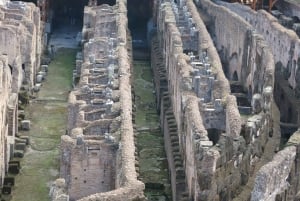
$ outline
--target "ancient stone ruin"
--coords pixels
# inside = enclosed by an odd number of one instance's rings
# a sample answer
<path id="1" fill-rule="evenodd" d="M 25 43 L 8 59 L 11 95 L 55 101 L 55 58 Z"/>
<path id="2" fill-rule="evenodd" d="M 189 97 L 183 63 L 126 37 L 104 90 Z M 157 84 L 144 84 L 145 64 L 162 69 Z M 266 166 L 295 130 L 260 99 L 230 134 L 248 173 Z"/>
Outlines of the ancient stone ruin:
<path id="1" fill-rule="evenodd" d="M 125 196 L 129 200 L 142 199 L 144 186 L 142 182 L 138 181 L 134 166 L 135 164 L 132 119 L 130 76 L 130 47 L 129 36 L 126 28 L 127 24 L 126 17 L 126 8 L 124 2 L 120 1 L 116 6 L 112 7 L 104 5 L 98 6 L 86 7 L 85 11 L 83 31 L 83 51 L 77 62 L 76 70 L 80 79 L 74 90 L 70 95 L 69 120 L 68 130 L 70 135 L 62 136 L 62 140 L 61 149 L 62 153 L 61 176 L 67 183 L 70 200 L 108 199 L 113 200 L 121 200 Z"/>
<path id="2" fill-rule="evenodd" d="M 299 69 L 300 63 L 299 21 L 299 4 L 278 3 L 278 9 L 270 13 L 264 10 L 256 11 L 242 4 L 203 0 L 158 0 L 140 1 L 130 0 L 73 2 L 76 6 L 58 10 L 60 5 L 47 0 L 30 2 L 0 0 L 0 90 L 2 97 L 0 101 L 0 166 L 1 194 L 10 195 L 15 181 L 11 174 L 17 174 L 21 170 L 20 161 L 14 157 L 24 157 L 24 151 L 29 142 L 28 136 L 19 136 L 18 130 L 30 130 L 31 122 L 24 117 L 24 106 L 37 96 L 47 73 L 50 58 L 45 57 L 48 49 L 48 56 L 55 57 L 54 46 L 47 46 L 56 22 L 67 20 L 71 25 L 82 25 L 80 33 L 80 47 L 74 60 L 73 79 L 73 89 L 69 92 L 66 132 L 61 133 L 59 178 L 51 183 L 49 198 L 54 201 L 150 200 L 245 201 L 281 201 L 300 200 L 298 164 L 299 134 L 299 106 L 300 88 Z M 148 87 L 155 96 L 155 108 L 159 115 L 158 125 L 164 140 L 166 163 L 170 181 L 158 182 L 145 181 L 141 174 L 141 166 L 148 166 L 139 160 L 140 153 L 136 136 L 142 133 L 137 131 L 136 112 L 139 97 L 135 94 L 134 78 L 134 60 L 150 60 L 152 77 L 143 76 L 154 84 L 154 89 Z M 160 191 L 163 196 L 149 193 L 153 189 Z M 81 5 L 84 13 L 76 13 Z M 68 19 L 57 17 L 61 15 Z"/>
<path id="3" fill-rule="evenodd" d="M 25 147 L 28 142 L 26 138 L 18 136 L 18 128 L 27 129 L 30 127 L 30 121 L 22 119 L 18 119 L 19 114 L 22 114 L 22 110 L 19 110 L 19 105 L 27 103 L 29 95 L 34 88 L 36 83 L 36 76 L 40 70 L 41 44 L 41 25 L 39 9 L 32 3 L 15 2 L 5 1 L 0 1 L 0 91 L 1 95 L 0 108 L 1 113 L 0 120 L 0 140 L 1 144 L 0 159 L 0 178 L 2 189 L 2 193 L 10 192 L 11 190 L 7 183 L 14 183 L 13 179 L 6 174 L 9 173 L 19 173 L 19 162 L 10 160 L 14 157 L 22 157 L 24 152 Z"/>

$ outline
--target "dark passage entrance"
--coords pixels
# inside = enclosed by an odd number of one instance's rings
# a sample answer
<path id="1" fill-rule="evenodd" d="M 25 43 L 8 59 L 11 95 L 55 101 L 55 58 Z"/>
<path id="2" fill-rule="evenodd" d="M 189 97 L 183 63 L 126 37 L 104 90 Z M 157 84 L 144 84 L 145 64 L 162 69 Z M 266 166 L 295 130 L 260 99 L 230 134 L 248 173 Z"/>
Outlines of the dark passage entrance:
<path id="1" fill-rule="evenodd" d="M 152 16 L 152 14 L 153 0 L 128 0 L 127 2 L 128 16 L 128 24 L 131 34 L 133 42 L 133 48 L 146 49 L 148 48 L 147 33 L 148 29 L 147 28 L 148 23 Z"/>
<path id="2" fill-rule="evenodd" d="M 99 5 L 103 4 L 107 4 L 111 6 L 115 5 L 116 4 L 116 0 L 97 0 L 97 4 Z"/>
<path id="3" fill-rule="evenodd" d="M 52 0 L 50 4 L 51 7 L 53 12 L 53 27 L 56 28 L 60 26 L 61 25 L 77 25 L 81 26 L 82 25 L 84 9 L 84 6 L 88 5 L 88 0 L 71 0 L 73 1 L 67 0 Z"/>

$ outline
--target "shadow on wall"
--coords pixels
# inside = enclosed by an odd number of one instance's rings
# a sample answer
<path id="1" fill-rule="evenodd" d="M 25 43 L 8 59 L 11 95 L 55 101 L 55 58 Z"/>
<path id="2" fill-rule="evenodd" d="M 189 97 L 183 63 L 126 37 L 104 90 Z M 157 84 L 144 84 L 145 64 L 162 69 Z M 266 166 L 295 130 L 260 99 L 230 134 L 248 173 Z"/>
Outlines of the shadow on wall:
<path id="1" fill-rule="evenodd" d="M 128 11 L 127 15 L 128 19 L 128 26 L 131 32 L 132 40 L 133 38 L 133 46 L 136 47 L 140 48 L 147 47 L 148 44 L 147 39 L 147 24 L 150 23 L 150 20 L 152 16 L 153 2 L 153 0 L 128 0 L 127 3 L 127 7 Z"/>
<path id="2" fill-rule="evenodd" d="M 60 26 L 61 25 L 67 25 L 65 24 L 72 25 L 80 25 L 82 24 L 84 9 L 85 6 L 88 5 L 88 0 L 71 0 L 73 1 L 65 0 L 53 0 L 51 5 L 53 12 L 54 17 L 53 22 L 54 28 L 56 28 Z"/>

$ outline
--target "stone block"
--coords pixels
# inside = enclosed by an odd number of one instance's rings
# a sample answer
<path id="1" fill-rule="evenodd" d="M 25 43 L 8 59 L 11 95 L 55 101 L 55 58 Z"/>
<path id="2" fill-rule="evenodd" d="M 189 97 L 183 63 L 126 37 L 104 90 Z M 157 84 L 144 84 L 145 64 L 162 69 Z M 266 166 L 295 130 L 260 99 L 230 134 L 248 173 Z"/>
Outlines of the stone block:
<path id="1" fill-rule="evenodd" d="M 25 140 L 27 146 L 28 144 L 29 146 L 30 141 L 28 136 L 20 136 L 19 138 L 23 140 Z"/>
<path id="2" fill-rule="evenodd" d="M 41 71 L 46 72 L 48 72 L 48 65 L 42 65 L 41 67 Z"/>
<path id="3" fill-rule="evenodd" d="M 209 147 L 213 146 L 213 142 L 211 141 L 200 141 L 200 146 L 205 147 Z"/>
<path id="4" fill-rule="evenodd" d="M 43 75 L 41 76 L 46 77 L 47 76 L 47 72 L 43 71 L 40 71 L 36 74 L 39 75 Z"/>
<path id="5" fill-rule="evenodd" d="M 24 151 L 26 148 L 26 143 L 16 143 L 15 146 L 15 150 L 20 150 Z"/>
<path id="6" fill-rule="evenodd" d="M 3 186 L 2 189 L 2 194 L 7 195 L 11 194 L 11 187 L 9 186 Z"/>
<path id="7" fill-rule="evenodd" d="M 34 85 L 36 86 L 33 87 L 33 91 L 36 92 L 38 92 L 40 89 L 42 85 L 40 84 L 42 83 L 38 83 Z"/>
<path id="8" fill-rule="evenodd" d="M 18 174 L 19 172 L 19 166 L 16 164 L 9 164 L 8 172 L 12 174 Z"/>
<path id="9" fill-rule="evenodd" d="M 25 143 L 26 145 L 26 140 L 24 139 L 22 139 L 18 137 L 15 138 L 15 143 Z"/>
<path id="10" fill-rule="evenodd" d="M 15 178 L 13 177 L 5 177 L 4 180 L 4 185 L 7 186 L 14 186 L 15 182 Z"/>
<path id="11" fill-rule="evenodd" d="M 19 158 L 23 158 L 24 156 L 24 151 L 20 150 L 16 150 L 14 153 L 14 157 Z"/>
<path id="12" fill-rule="evenodd" d="M 21 121 L 21 126 L 22 130 L 26 130 L 26 131 L 30 130 L 30 124 L 31 124 L 30 120 L 25 120 Z"/>
<path id="13" fill-rule="evenodd" d="M 37 83 L 41 83 L 42 82 L 44 78 L 43 79 L 43 75 L 40 75 L 40 74 L 36 76 L 36 81 Z"/>
<path id="14" fill-rule="evenodd" d="M 9 165 L 12 164 L 16 164 L 19 168 L 20 166 L 20 161 L 18 160 L 12 160 L 10 162 L 9 160 Z"/>

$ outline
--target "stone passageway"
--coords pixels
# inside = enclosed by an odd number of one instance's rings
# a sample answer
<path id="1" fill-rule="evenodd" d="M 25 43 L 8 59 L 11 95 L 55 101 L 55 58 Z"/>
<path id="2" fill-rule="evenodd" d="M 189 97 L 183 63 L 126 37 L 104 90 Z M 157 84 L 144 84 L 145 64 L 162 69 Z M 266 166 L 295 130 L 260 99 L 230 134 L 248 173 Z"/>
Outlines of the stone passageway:
<path id="1" fill-rule="evenodd" d="M 21 168 L 20 173 L 16 178 L 15 186 L 12 192 L 12 200 L 15 201 L 45 201 L 49 200 L 49 187 L 52 181 L 56 179 L 59 175 L 59 152 L 60 136 L 65 134 L 67 118 L 67 104 L 68 94 L 72 85 L 72 72 L 74 65 L 76 50 L 76 30 L 68 29 L 68 31 L 62 30 L 54 33 L 50 43 L 55 45 L 55 53 L 54 60 L 49 64 L 48 73 L 42 87 L 37 94 L 37 98 L 31 100 L 25 109 L 25 118 L 31 120 L 31 129 L 28 131 L 22 131 L 21 135 L 30 135 L 30 146 L 28 147 L 24 157 L 21 162 Z M 65 46 L 66 48 L 61 48 Z"/>
<path id="2" fill-rule="evenodd" d="M 159 116 L 156 110 L 153 81 L 153 74 L 152 74 L 149 61 L 143 60 L 135 60 L 133 67 L 134 80 L 133 83 L 133 89 L 135 96 L 135 118 L 136 130 L 135 135 L 136 135 L 139 164 L 139 179 L 145 183 L 145 194 L 149 201 L 153 201 L 157 200 L 164 201 L 171 200 L 171 193 L 167 161 L 164 149 L 164 137 L 159 125 Z"/>

